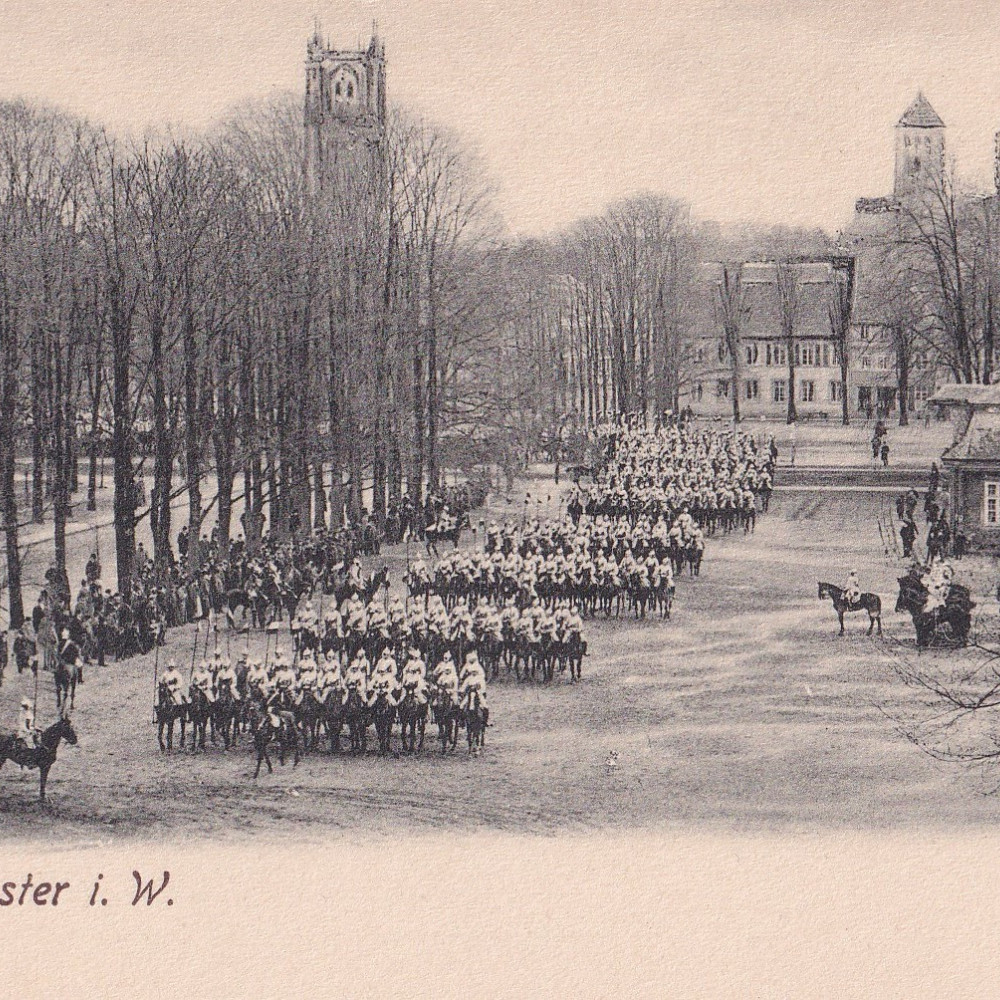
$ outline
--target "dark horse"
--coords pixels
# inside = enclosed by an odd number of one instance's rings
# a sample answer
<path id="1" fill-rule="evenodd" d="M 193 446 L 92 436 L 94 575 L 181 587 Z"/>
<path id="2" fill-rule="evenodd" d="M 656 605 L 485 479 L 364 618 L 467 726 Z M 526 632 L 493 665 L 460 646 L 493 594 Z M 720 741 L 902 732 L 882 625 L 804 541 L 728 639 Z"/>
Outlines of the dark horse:
<path id="1" fill-rule="evenodd" d="M 485 731 L 488 721 L 487 711 L 483 706 L 478 694 L 473 694 L 471 703 L 462 714 L 467 733 L 467 741 L 470 754 L 478 753 L 485 745 Z"/>
<path id="2" fill-rule="evenodd" d="M 56 663 L 54 676 L 57 704 L 57 710 L 63 711 L 68 700 L 70 709 L 74 707 L 76 687 L 82 676 L 81 668 L 76 664 L 67 666 L 60 658 Z"/>
<path id="3" fill-rule="evenodd" d="M 301 759 L 301 748 L 298 731 L 293 714 L 290 710 L 279 710 L 277 714 L 280 725 L 274 726 L 266 712 L 254 733 L 254 744 L 257 755 L 257 760 L 254 778 L 258 778 L 262 762 L 267 764 L 268 774 L 272 773 L 273 769 L 267 747 L 272 741 L 277 743 L 280 764 L 284 766 L 287 753 L 291 751 L 294 756 L 294 766 L 298 765 Z"/>
<path id="4" fill-rule="evenodd" d="M 461 710 L 448 694 L 440 694 L 435 699 L 433 705 L 433 718 L 439 729 L 439 736 L 442 754 L 448 749 L 454 750 L 457 743 L 457 738 L 461 720 Z"/>
<path id="5" fill-rule="evenodd" d="M 840 623 L 840 634 L 844 635 L 844 614 L 865 610 L 869 615 L 870 623 L 868 631 L 868 636 L 872 634 L 877 624 L 878 635 L 882 635 L 881 610 L 881 600 L 877 594 L 869 593 L 862 593 L 858 602 L 853 605 L 846 600 L 844 589 L 830 583 L 818 582 L 818 595 L 820 599 L 831 598 Z"/>
<path id="6" fill-rule="evenodd" d="M 192 727 L 192 751 L 199 749 L 204 750 L 209 721 L 212 715 L 212 704 L 204 691 L 193 687 L 190 691 L 188 707 L 188 717 Z"/>
<path id="7" fill-rule="evenodd" d="M 57 756 L 58 746 L 63 739 L 70 745 L 77 745 L 77 736 L 67 715 L 61 715 L 58 721 L 44 731 L 40 737 L 38 746 L 29 746 L 25 740 L 13 734 L 8 734 L 0 738 L 0 768 L 7 759 L 23 767 L 38 768 L 40 779 L 40 801 L 44 803 L 48 773 Z"/>
<path id="8" fill-rule="evenodd" d="M 187 718 L 187 704 L 174 702 L 167 684 L 161 681 L 158 686 L 158 699 L 155 708 L 155 717 L 158 728 L 158 739 L 161 751 L 172 750 L 174 726 L 176 720 L 180 722 L 181 729 L 180 746 L 184 747 Z M 166 745 L 164 742 L 164 729 L 166 729 L 167 736 Z"/>
<path id="9" fill-rule="evenodd" d="M 925 610 L 929 593 L 916 572 L 898 579 L 899 591 L 896 606 L 896 612 L 909 611 L 914 624 L 918 650 L 931 646 L 962 647 L 967 645 L 971 622 L 971 612 L 975 605 L 971 598 L 969 589 L 962 585 L 951 583 L 944 604 L 929 611 Z"/>
<path id="10" fill-rule="evenodd" d="M 438 557 L 437 543 L 449 541 L 457 548 L 463 529 L 469 526 L 468 513 L 463 513 L 458 517 L 454 526 L 442 531 L 435 526 L 430 526 L 425 529 L 424 536 L 425 544 L 428 554 L 432 553 Z"/>
<path id="11" fill-rule="evenodd" d="M 405 694 L 398 707 L 398 715 L 401 727 L 401 740 L 403 752 L 415 753 L 423 749 L 425 730 L 428 713 L 428 706 L 426 702 L 422 704 L 418 702 L 416 696 L 412 690 L 408 690 Z"/>

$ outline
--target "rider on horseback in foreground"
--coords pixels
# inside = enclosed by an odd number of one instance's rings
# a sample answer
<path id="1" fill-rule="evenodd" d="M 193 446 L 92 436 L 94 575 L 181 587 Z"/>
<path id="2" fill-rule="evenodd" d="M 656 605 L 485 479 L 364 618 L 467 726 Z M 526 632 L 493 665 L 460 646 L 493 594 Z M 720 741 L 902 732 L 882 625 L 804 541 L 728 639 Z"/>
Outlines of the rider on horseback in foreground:
<path id="1" fill-rule="evenodd" d="M 851 568 L 844 589 L 844 599 L 847 601 L 849 608 L 856 608 L 860 600 L 862 592 L 858 576 L 857 570 Z"/>

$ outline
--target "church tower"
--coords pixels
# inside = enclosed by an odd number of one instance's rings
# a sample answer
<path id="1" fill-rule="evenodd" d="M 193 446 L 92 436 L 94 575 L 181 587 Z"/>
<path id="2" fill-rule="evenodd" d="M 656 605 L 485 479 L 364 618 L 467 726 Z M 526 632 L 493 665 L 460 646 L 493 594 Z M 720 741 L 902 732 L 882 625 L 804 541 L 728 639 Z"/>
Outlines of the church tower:
<path id="1" fill-rule="evenodd" d="M 918 94 L 896 125 L 896 147 L 894 195 L 900 202 L 916 198 L 939 184 L 944 171 L 945 135 L 945 125 L 922 93 Z"/>
<path id="2" fill-rule="evenodd" d="M 367 50 L 338 50 L 321 41 L 318 25 L 307 46 L 304 116 L 306 135 L 306 178 L 308 190 L 315 195 L 325 191 L 357 189 L 361 182 L 379 187 L 386 119 L 386 78 L 384 45 L 374 31 Z"/>

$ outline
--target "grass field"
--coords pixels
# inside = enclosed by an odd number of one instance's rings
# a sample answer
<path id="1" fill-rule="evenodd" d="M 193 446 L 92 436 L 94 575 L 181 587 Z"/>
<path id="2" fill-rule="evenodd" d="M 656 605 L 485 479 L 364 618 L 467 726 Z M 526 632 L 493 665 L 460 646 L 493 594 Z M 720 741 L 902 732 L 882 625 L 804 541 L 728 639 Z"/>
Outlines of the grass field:
<path id="1" fill-rule="evenodd" d="M 8 764 L 0 774 L 0 836 L 42 836 L 81 842 L 151 836 L 308 838 L 338 832 L 354 837 L 455 828 L 545 832 L 617 828 L 673 828 L 729 831 L 993 825 L 1000 811 L 981 774 L 931 760 L 897 733 L 889 719 L 919 706 L 892 669 L 895 655 L 914 655 L 910 620 L 893 612 L 898 561 L 883 554 L 876 519 L 887 502 L 883 495 L 812 491 L 779 493 L 755 535 L 710 542 L 701 579 L 680 581 L 673 620 L 588 622 L 589 652 L 581 685 L 558 681 L 548 688 L 501 681 L 491 687 L 492 722 L 485 755 L 470 760 L 462 750 L 443 759 L 430 742 L 418 759 L 316 755 L 253 781 L 251 750 L 160 754 L 152 725 L 153 657 L 88 670 L 74 717 L 81 745 L 63 749 L 50 777 L 48 808 L 36 805 L 37 775 Z M 883 595 L 886 642 L 869 639 L 859 617 L 841 639 L 830 603 L 817 600 L 817 580 L 841 581 L 856 563 L 864 586 Z M 0 726 L 12 726 L 21 692 L 32 692 L 29 679 L 9 672 L 0 693 Z M 193 629 L 173 631 L 161 656 L 190 664 Z M 972 576 L 982 610 L 990 608 L 991 566 L 981 563 Z M 55 716 L 50 677 L 43 676 L 40 722 Z M 397 581 L 406 559 L 399 549 L 385 556 Z M 547 483 L 536 480 L 529 488 L 547 497 Z M 607 766 L 610 751 L 617 751 L 617 766 Z M 517 501 L 486 516 L 515 510 Z"/>

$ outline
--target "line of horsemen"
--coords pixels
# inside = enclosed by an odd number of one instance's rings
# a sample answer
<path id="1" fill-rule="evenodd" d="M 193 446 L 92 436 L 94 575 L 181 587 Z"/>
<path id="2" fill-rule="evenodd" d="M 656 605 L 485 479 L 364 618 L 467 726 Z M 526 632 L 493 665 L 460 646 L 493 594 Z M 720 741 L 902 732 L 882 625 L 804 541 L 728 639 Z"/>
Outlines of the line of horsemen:
<path id="1" fill-rule="evenodd" d="M 644 517 L 632 525 L 600 517 L 591 522 L 575 524 L 571 519 L 531 520 L 519 529 L 510 524 L 489 526 L 484 551 L 456 551 L 441 558 L 431 572 L 421 559 L 412 564 L 403 579 L 412 597 L 436 592 L 449 608 L 461 601 L 489 600 L 499 605 L 525 607 L 535 599 L 550 611 L 568 603 L 584 617 L 592 617 L 599 611 L 618 617 L 625 608 L 639 618 L 654 610 L 669 618 L 675 589 L 675 576 L 688 564 L 692 575 L 698 574 L 704 549 L 704 536 L 688 513 L 681 513 L 669 528 L 662 519 L 654 523 Z"/>
<path id="2" fill-rule="evenodd" d="M 592 487 L 574 498 L 567 509 L 575 521 L 583 514 L 635 521 L 642 516 L 655 520 L 662 517 L 669 524 L 682 510 L 687 512 L 706 534 L 728 533 L 740 527 L 748 534 L 754 530 L 757 512 L 767 513 L 773 488 L 774 469 L 778 451 L 772 436 L 763 448 L 749 434 L 674 424 L 651 429 L 622 422 L 601 426 L 594 436 L 595 444 L 603 451 L 603 466 Z"/>
<path id="3" fill-rule="evenodd" d="M 265 532 L 256 553 L 251 555 L 242 538 L 230 544 L 225 554 L 215 534 L 201 539 L 201 563 L 195 571 L 189 564 L 187 530 L 178 537 L 179 558 L 166 567 L 155 565 L 140 543 L 136 554 L 133 579 L 128 593 L 113 592 L 101 583 L 102 567 L 98 552 L 92 552 L 74 600 L 60 585 L 53 569 L 46 574 L 47 583 L 30 621 L 11 638 L 19 670 L 26 669 L 43 647 L 52 649 L 65 628 L 88 660 L 103 665 L 109 656 L 117 661 L 148 653 L 162 640 L 165 629 L 186 625 L 240 606 L 249 609 L 258 628 L 284 610 L 293 609 L 304 592 L 320 580 L 331 586 L 344 585 L 345 569 L 358 551 L 376 555 L 383 539 L 398 541 L 402 531 L 418 533 L 467 518 L 469 510 L 485 501 L 482 484 L 460 484 L 432 492 L 419 510 L 404 501 L 399 511 L 384 519 L 362 511 L 357 521 L 338 528 L 318 531 L 291 544 Z"/>
<path id="4" fill-rule="evenodd" d="M 438 725 L 442 751 L 455 748 L 460 727 L 467 730 L 470 750 L 481 748 L 489 715 L 486 673 L 474 647 L 457 663 L 450 648 L 445 648 L 432 672 L 416 643 L 405 643 L 401 657 L 386 643 L 373 661 L 363 645 L 350 658 L 332 650 L 306 644 L 303 624 L 294 634 L 297 648 L 290 658 L 280 647 L 262 659 L 243 653 L 234 661 L 217 649 L 213 658 L 196 663 L 187 681 L 175 662 L 171 662 L 158 684 L 157 718 L 161 748 L 172 749 L 173 722 L 179 720 L 183 747 L 185 722 L 193 724 L 192 745 L 204 748 L 208 727 L 221 732 L 227 748 L 248 730 L 258 743 L 261 734 L 297 751 L 315 748 L 328 738 L 331 750 L 338 752 L 343 728 L 349 729 L 351 751 L 366 752 L 369 727 L 374 723 L 380 751 L 390 751 L 393 725 L 399 719 L 403 749 L 413 752 L 422 749 L 429 712 Z"/>

